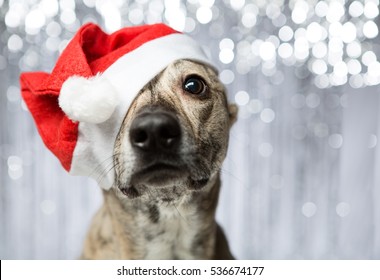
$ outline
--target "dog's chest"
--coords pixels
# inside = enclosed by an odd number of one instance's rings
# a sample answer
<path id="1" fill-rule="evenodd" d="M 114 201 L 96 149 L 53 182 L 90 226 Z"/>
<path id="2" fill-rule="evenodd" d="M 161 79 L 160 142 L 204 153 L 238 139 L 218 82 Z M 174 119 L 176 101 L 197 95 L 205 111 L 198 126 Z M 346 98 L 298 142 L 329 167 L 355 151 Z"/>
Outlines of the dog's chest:
<path id="1" fill-rule="evenodd" d="M 173 206 L 166 206 L 157 208 L 158 217 L 152 221 L 152 217 L 148 217 L 142 214 L 139 218 L 139 223 L 141 226 L 140 245 L 145 259 L 197 259 L 201 257 L 196 247 L 195 241 L 201 233 L 200 230 L 200 226 L 194 223 L 194 216 L 190 220 L 187 214 Z"/>

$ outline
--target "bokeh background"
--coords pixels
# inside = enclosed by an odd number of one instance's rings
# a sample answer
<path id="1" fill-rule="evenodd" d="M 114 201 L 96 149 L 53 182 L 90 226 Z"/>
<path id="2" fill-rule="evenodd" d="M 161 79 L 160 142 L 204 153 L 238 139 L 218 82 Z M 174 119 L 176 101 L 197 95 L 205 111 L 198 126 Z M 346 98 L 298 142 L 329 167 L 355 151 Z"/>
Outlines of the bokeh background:
<path id="1" fill-rule="evenodd" d="M 44 147 L 25 105 L 21 99 L 18 78 L 21 71 L 51 71 L 59 54 L 81 24 L 91 21 L 99 24 L 109 33 L 125 26 L 164 22 L 176 29 L 190 34 L 202 44 L 220 70 L 220 78 L 227 86 L 230 100 L 240 106 L 239 119 L 231 133 L 230 149 L 222 170 L 223 186 L 217 216 L 228 236 L 233 253 L 239 259 L 380 259 L 380 204 L 379 89 L 380 78 L 379 47 L 379 0 L 271 0 L 166 0 L 138 1 L 104 0 L 0 0 L 0 259 L 74 259 L 79 256 L 86 231 L 92 217 L 102 201 L 100 189 L 89 179 L 69 176 L 50 152 Z"/>

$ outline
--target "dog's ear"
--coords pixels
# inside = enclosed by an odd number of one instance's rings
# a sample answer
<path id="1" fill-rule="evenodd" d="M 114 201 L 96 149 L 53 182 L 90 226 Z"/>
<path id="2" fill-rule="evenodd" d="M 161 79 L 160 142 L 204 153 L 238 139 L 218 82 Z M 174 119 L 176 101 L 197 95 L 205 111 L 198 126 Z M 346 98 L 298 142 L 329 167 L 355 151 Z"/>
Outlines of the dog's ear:
<path id="1" fill-rule="evenodd" d="M 237 119 L 238 109 L 237 105 L 235 104 L 229 104 L 228 107 L 229 119 L 229 123 L 230 127 L 235 123 Z"/>

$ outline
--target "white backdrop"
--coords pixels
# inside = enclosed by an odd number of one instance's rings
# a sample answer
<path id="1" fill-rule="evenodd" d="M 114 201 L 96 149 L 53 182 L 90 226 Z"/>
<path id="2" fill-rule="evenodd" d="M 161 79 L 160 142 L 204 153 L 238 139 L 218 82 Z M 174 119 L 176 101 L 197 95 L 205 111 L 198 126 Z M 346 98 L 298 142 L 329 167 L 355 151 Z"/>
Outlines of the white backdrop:
<path id="1" fill-rule="evenodd" d="M 110 32 L 122 26 L 163 21 L 178 29 L 189 33 L 205 45 L 212 58 L 220 67 L 220 77 L 228 88 L 230 100 L 240 106 L 239 120 L 231 132 L 230 150 L 222 170 L 223 186 L 217 216 L 227 234 L 233 253 L 239 259 L 380 259 L 380 150 L 377 143 L 379 128 L 379 78 L 378 0 L 366 1 L 282 1 L 214 1 L 210 0 L 166 1 L 110 1 L 92 0 L 74 1 L 0 0 L 0 259 L 74 259 L 78 257 L 89 222 L 102 200 L 99 188 L 89 179 L 69 176 L 54 157 L 44 146 L 20 97 L 18 78 L 21 71 L 50 71 L 60 51 L 80 25 L 90 20 L 97 22 Z"/>

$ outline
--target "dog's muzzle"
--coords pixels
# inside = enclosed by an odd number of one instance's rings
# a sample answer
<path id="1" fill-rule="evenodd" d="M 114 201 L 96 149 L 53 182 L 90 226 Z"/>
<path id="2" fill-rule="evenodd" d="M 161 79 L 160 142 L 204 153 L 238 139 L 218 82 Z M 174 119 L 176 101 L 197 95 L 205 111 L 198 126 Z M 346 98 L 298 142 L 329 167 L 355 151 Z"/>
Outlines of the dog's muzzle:
<path id="1" fill-rule="evenodd" d="M 152 187 L 157 188 L 179 186 L 186 186 L 190 189 L 197 190 L 205 186 L 209 179 L 209 175 L 206 169 L 202 167 L 196 154 L 190 154 L 183 151 L 183 147 L 187 145 L 185 134 L 178 118 L 175 113 L 165 108 L 148 106 L 141 110 L 132 121 L 129 130 L 129 139 L 135 158 L 133 171 L 126 187 L 121 188 L 122 192 L 129 197 L 137 197 L 147 189 Z"/>
<path id="2" fill-rule="evenodd" d="M 134 153 L 136 157 L 134 171 L 131 177 L 131 185 L 137 185 L 154 186 L 156 187 L 165 186 L 185 176 L 187 171 L 185 164 L 181 155 L 182 133 L 179 121 L 174 113 L 164 108 L 156 107 L 146 107 L 136 115 L 131 124 L 129 132 L 129 140 Z"/>

